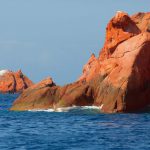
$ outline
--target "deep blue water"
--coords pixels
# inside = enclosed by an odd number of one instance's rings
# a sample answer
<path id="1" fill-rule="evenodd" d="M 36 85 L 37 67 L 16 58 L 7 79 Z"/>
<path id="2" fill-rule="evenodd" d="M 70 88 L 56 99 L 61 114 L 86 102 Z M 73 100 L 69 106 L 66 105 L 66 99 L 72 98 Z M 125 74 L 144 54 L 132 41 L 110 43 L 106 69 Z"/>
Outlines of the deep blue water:
<path id="1" fill-rule="evenodd" d="M 100 114 L 97 110 L 85 109 L 84 110 L 78 109 L 72 110 L 68 112 L 12 112 L 7 109 L 11 106 L 13 100 L 19 95 L 0 95 L 0 150 L 7 149 L 26 150 L 30 149 L 35 150 L 61 150 L 65 149 L 70 150 L 95 150 L 100 149 L 105 150 L 109 149 L 116 150 L 134 150 L 132 149 L 141 150 L 150 150 L 150 113 L 128 114 Z"/>

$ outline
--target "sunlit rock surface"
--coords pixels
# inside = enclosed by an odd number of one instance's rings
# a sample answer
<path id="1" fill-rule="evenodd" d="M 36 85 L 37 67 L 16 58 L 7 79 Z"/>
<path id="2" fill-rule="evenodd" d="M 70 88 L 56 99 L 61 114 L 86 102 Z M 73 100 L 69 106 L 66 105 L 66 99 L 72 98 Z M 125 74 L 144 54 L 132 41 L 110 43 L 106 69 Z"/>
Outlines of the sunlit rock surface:
<path id="1" fill-rule="evenodd" d="M 31 86 L 33 83 L 28 77 L 23 74 L 21 70 L 19 70 L 16 72 L 15 72 L 8 70 L 1 70 L 0 73 L 0 93 L 14 93 L 21 92 L 25 89 Z"/>
<path id="2" fill-rule="evenodd" d="M 14 103 L 11 110 L 22 110 L 43 109 L 47 109 L 51 108 L 55 109 L 60 107 L 81 106 L 91 105 L 98 106 L 101 111 L 107 113 L 140 111 L 146 108 L 150 105 L 150 38 L 150 13 L 138 13 L 130 17 L 126 12 L 118 11 L 108 24 L 106 30 L 106 36 L 104 45 L 100 52 L 99 56 L 97 58 L 93 53 L 83 68 L 83 72 L 79 79 L 75 82 L 64 86 L 63 87 L 55 85 L 53 81 L 49 82 L 52 84 L 43 84 L 39 83 L 25 90 L 21 95 Z"/>

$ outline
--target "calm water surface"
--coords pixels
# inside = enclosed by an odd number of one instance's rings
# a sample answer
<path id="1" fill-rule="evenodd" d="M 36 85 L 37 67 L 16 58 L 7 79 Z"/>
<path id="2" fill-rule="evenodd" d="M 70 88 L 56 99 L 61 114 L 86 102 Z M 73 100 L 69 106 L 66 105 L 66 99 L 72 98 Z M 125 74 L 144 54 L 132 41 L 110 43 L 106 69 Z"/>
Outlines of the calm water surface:
<path id="1" fill-rule="evenodd" d="M 83 150 L 81 149 L 90 150 L 95 150 L 100 149 L 105 150 L 109 149 L 116 150 L 150 150 L 150 113 L 128 114 L 100 114 L 97 110 L 91 109 L 81 109 L 79 108 L 73 109 L 68 112 L 43 112 L 45 111 L 37 112 L 12 112 L 7 109 L 11 106 L 13 100 L 19 95 L 5 95 L 0 95 L 0 150 L 6 149 L 21 150 L 67 150 Z"/>

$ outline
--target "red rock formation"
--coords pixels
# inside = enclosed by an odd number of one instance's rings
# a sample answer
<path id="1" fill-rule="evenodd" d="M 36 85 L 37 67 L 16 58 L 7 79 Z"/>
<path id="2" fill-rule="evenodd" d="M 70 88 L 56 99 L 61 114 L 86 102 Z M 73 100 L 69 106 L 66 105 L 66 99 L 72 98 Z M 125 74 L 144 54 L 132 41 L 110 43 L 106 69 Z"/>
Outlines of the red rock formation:
<path id="1" fill-rule="evenodd" d="M 140 33 L 140 31 L 138 27 L 136 25 L 134 21 L 129 17 L 127 13 L 119 11 L 118 11 L 115 16 L 111 19 L 107 26 L 106 31 L 106 37 L 104 46 L 100 52 L 99 58 L 101 61 L 106 59 L 109 58 L 119 44 L 124 41 Z"/>
<path id="2" fill-rule="evenodd" d="M 56 85 L 55 84 L 52 79 L 51 77 L 48 77 L 38 83 L 36 84 L 31 85 L 30 88 L 31 89 L 42 88 L 47 86 L 51 87 Z"/>
<path id="3" fill-rule="evenodd" d="M 19 97 L 14 103 L 12 110 L 14 109 L 17 110 L 26 110 L 38 108 L 39 109 L 47 109 L 53 106 L 54 98 L 54 96 L 53 96 L 58 88 L 53 81 L 52 78 L 49 77 L 45 79 L 36 84 L 35 84 L 24 90 L 22 94 Z"/>
<path id="4" fill-rule="evenodd" d="M 150 83 L 150 66 L 149 68 L 150 60 L 150 33 L 146 32 L 145 32 L 129 39 L 118 46 L 115 51 L 110 58 L 105 61 L 104 60 L 101 68 L 102 68 L 99 74 L 99 77 L 102 76 L 104 77 L 101 82 L 97 85 L 92 85 L 96 87 L 95 94 L 95 105 L 102 106 L 102 111 L 107 112 L 126 112 L 139 110 L 143 108 L 144 108 L 150 104 L 150 91 L 149 85 Z M 107 71 L 108 69 L 109 67 L 109 71 Z"/>
<path id="5" fill-rule="evenodd" d="M 118 12 L 111 20 L 108 24 L 106 32 L 106 38 L 104 46 L 102 49 L 98 58 L 97 59 L 93 53 L 92 55 L 87 63 L 83 68 L 83 73 L 77 82 L 63 86 L 64 87 L 57 86 L 54 84 L 42 84 L 40 83 L 24 91 L 21 95 L 14 103 L 11 110 L 44 109 L 61 107 L 65 107 L 75 105 L 79 106 L 88 105 L 94 105 L 99 106 L 102 112 L 110 113 L 119 112 L 129 112 L 142 110 L 146 108 L 150 105 L 150 39 L 150 34 L 149 30 L 150 24 L 150 13 L 139 13 L 130 17 L 127 13 L 122 12 Z"/>
<path id="6" fill-rule="evenodd" d="M 83 69 L 82 73 L 83 72 L 81 76 L 78 80 L 81 81 L 90 81 L 94 76 L 95 78 L 95 74 L 97 74 L 99 72 L 100 68 L 100 61 L 96 58 L 94 54 L 92 54 L 90 58 L 87 63 L 87 64 L 84 65 Z"/>
<path id="7" fill-rule="evenodd" d="M 80 82 L 76 82 L 72 84 L 68 84 L 68 85 L 62 87 L 58 86 L 57 87 L 51 79 L 45 79 L 39 83 L 36 84 L 25 90 L 24 91 L 16 101 L 15 101 L 11 110 L 23 110 L 42 109 L 54 108 L 62 107 L 66 107 L 75 105 L 79 106 L 92 105 L 93 103 L 92 90 L 90 86 L 88 84 Z"/>
<path id="8" fill-rule="evenodd" d="M 7 70 L 3 70 L 1 71 L 0 72 L 0 92 L 3 93 L 10 93 L 21 92 L 25 89 L 32 85 L 33 84 L 32 81 L 27 78 L 21 71 L 22 70 L 16 71 L 18 72 L 14 72 Z"/>
<path id="9" fill-rule="evenodd" d="M 136 24 L 139 29 L 143 32 L 147 31 L 150 32 L 150 12 L 146 13 L 140 12 L 132 16 L 131 17 L 131 18 Z"/>

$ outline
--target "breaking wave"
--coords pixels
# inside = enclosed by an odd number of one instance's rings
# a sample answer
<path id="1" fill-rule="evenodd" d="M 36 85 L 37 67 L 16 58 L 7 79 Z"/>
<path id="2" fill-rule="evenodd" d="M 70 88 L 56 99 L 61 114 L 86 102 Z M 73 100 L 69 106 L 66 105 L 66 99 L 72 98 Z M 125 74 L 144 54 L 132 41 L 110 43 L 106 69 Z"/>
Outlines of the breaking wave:
<path id="1" fill-rule="evenodd" d="M 27 111 L 36 112 L 83 112 L 87 111 L 100 112 L 100 107 L 96 106 L 74 106 L 70 107 L 65 107 L 54 109 L 37 109 L 29 110 Z"/>

